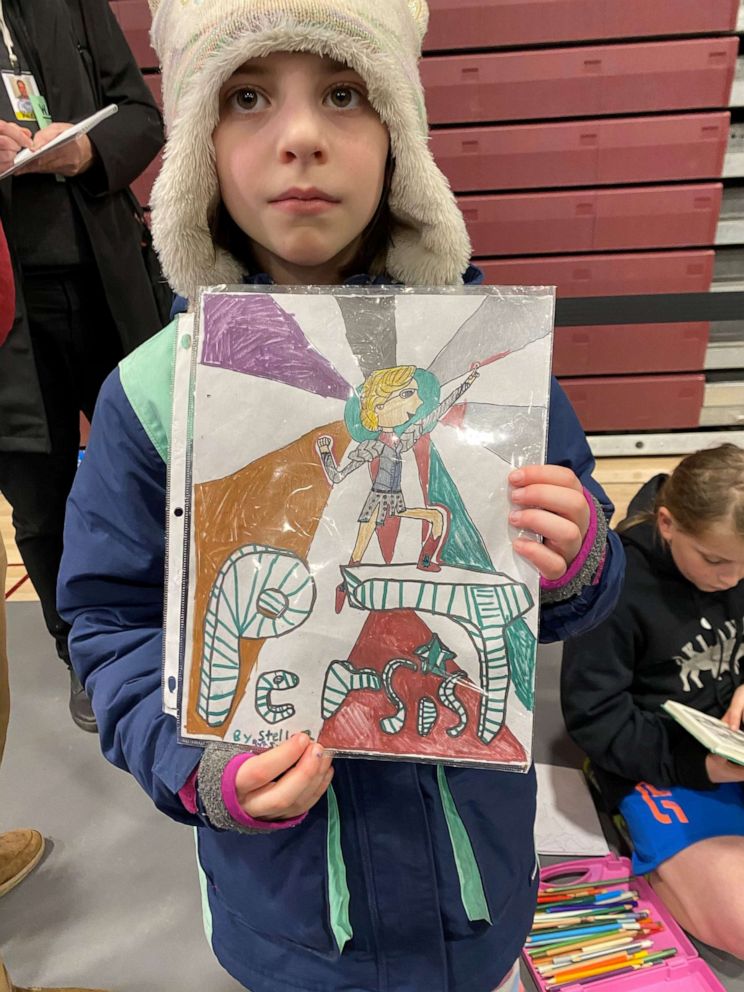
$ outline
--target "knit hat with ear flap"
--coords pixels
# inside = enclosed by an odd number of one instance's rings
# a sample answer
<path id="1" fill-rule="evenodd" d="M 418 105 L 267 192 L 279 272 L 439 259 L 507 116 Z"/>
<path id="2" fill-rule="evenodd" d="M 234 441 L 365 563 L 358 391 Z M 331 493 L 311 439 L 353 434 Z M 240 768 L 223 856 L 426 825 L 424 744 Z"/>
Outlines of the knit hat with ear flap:
<path id="1" fill-rule="evenodd" d="M 153 12 L 152 41 L 161 61 L 165 119 L 168 135 L 163 167 L 153 189 L 153 237 L 167 278 L 178 293 L 194 299 L 199 286 L 241 282 L 243 269 L 234 257 L 214 245 L 208 225 L 219 199 L 212 133 L 219 120 L 218 93 L 224 83 L 245 61 L 279 51 L 303 51 L 329 57 L 354 69 L 365 81 L 370 102 L 389 130 L 395 167 L 389 199 L 395 227 L 385 269 L 394 280 L 410 285 L 458 285 L 469 262 L 470 245 L 464 222 L 448 183 L 434 162 L 428 146 L 428 127 L 418 63 L 428 20 L 426 0 L 149 0 Z"/>

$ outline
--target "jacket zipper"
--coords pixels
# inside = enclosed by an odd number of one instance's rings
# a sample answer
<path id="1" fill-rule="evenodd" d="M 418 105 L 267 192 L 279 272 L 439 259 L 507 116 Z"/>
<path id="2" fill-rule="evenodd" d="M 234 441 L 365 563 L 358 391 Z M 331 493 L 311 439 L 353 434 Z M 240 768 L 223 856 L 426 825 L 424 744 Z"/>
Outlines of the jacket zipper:
<path id="1" fill-rule="evenodd" d="M 344 774 L 353 811 L 359 851 L 363 865 L 364 874 L 366 882 L 365 888 L 372 926 L 375 958 L 377 962 L 378 970 L 379 992 L 386 992 L 389 986 L 385 956 L 381 950 L 377 939 L 380 927 L 379 920 L 379 915 L 372 868 L 372 860 L 369 848 L 369 841 L 365 818 L 361 809 L 356 792 L 356 786 L 349 771 L 348 761 L 344 763 Z"/>

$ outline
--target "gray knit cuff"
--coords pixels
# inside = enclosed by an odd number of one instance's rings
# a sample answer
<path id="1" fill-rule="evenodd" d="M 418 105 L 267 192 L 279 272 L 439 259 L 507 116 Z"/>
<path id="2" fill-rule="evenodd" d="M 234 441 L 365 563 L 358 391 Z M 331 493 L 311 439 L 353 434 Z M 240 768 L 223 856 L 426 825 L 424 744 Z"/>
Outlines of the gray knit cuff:
<path id="1" fill-rule="evenodd" d="M 269 823 L 265 829 L 246 826 L 233 818 L 227 809 L 222 794 L 222 779 L 226 766 L 235 756 L 243 752 L 239 748 L 220 744 L 208 744 L 199 765 L 197 779 L 197 793 L 205 814 L 210 824 L 217 829 L 233 831 L 249 835 L 269 833 L 276 829 Z"/>
<path id="2" fill-rule="evenodd" d="M 567 600 L 580 593 L 584 587 L 594 582 L 603 566 L 607 550 L 607 542 L 608 524 L 602 507 L 594 495 L 585 490 L 585 495 L 592 503 L 592 515 L 596 521 L 594 538 L 589 549 L 582 546 L 578 558 L 583 560 L 579 568 L 572 574 L 570 568 L 565 584 L 560 581 L 548 583 L 548 588 L 541 582 L 540 600 L 542 605 L 554 604 Z"/>

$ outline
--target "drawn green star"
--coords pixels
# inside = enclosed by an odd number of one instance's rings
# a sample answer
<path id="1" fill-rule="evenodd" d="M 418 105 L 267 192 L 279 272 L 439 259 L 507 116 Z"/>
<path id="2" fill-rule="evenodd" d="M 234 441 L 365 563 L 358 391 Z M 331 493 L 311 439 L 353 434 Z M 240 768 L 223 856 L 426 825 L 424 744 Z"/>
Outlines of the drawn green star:
<path id="1" fill-rule="evenodd" d="M 422 665 L 422 670 L 443 677 L 447 674 L 446 669 L 446 662 L 454 659 L 458 656 L 444 644 L 435 632 L 431 640 L 415 649 L 413 653 L 421 659 Z"/>

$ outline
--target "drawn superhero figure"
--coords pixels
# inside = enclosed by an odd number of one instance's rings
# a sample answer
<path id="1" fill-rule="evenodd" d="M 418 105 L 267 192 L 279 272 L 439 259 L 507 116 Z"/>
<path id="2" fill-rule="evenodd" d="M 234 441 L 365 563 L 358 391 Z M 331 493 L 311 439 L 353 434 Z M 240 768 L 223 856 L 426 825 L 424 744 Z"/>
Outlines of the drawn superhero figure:
<path id="1" fill-rule="evenodd" d="M 430 526 L 416 566 L 424 571 L 439 572 L 441 567 L 436 558 L 444 532 L 446 520 L 443 510 L 436 507 L 407 507 L 402 491 L 402 456 L 443 417 L 479 376 L 477 363 L 466 379 L 454 390 L 423 420 L 415 422 L 400 434 L 396 431 L 410 421 L 423 404 L 415 377 L 416 366 L 400 366 L 375 371 L 365 380 L 360 397 L 361 424 L 370 432 L 378 432 L 377 438 L 363 441 L 352 450 L 344 467 L 340 469 L 332 452 L 332 439 L 325 434 L 317 439 L 317 448 L 326 476 L 334 486 L 363 465 L 378 462 L 371 489 L 358 518 L 359 528 L 349 565 L 361 564 L 376 528 L 382 526 L 388 518 L 402 517 L 426 521 Z M 340 612 L 346 597 L 345 585 L 341 582 L 336 593 L 336 611 Z"/>

